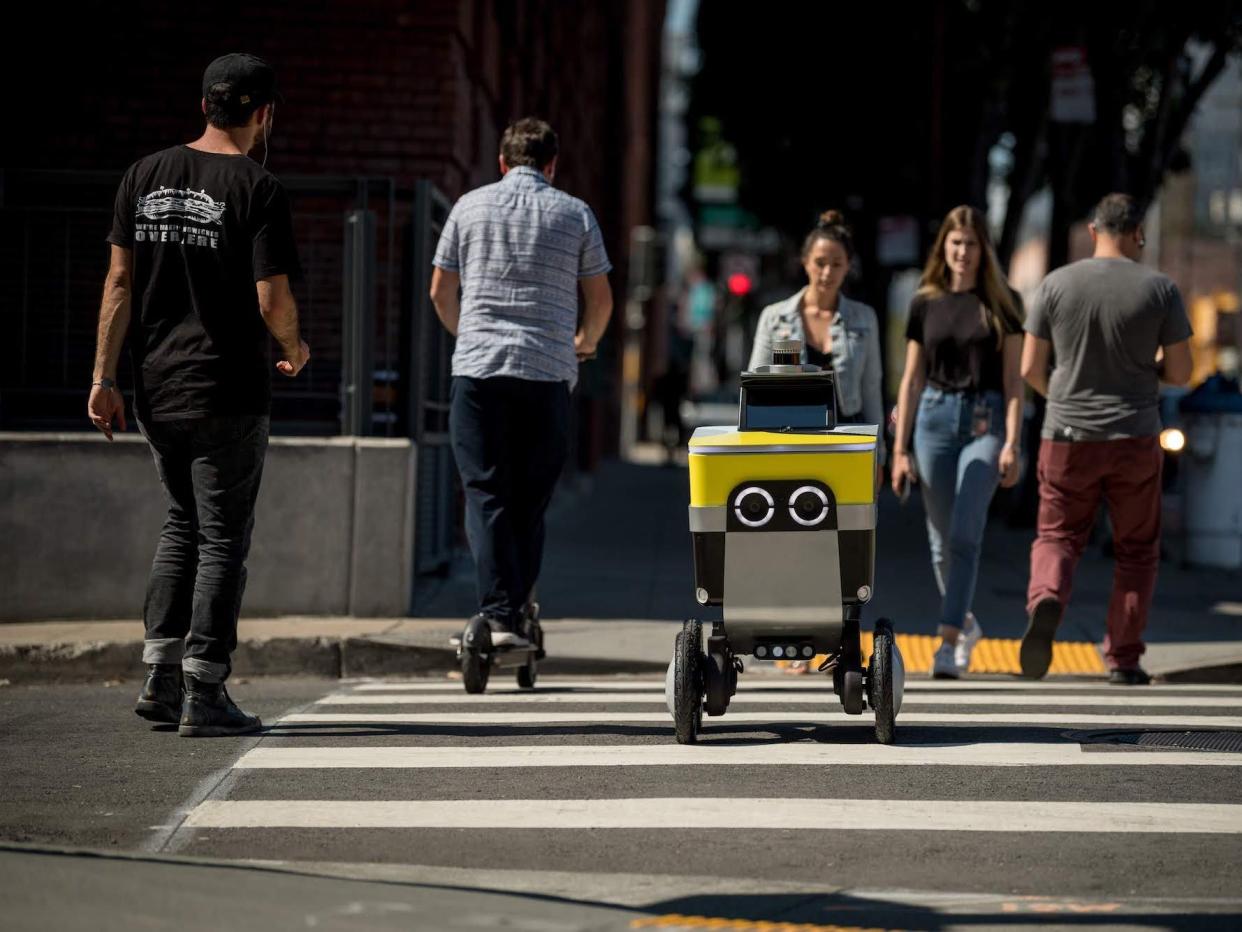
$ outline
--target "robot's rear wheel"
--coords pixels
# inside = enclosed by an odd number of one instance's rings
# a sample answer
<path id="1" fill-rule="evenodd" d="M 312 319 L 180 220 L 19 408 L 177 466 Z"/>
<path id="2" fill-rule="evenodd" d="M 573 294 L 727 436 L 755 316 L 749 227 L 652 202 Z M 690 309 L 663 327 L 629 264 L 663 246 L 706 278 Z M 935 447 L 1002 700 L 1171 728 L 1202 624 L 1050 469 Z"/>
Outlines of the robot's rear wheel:
<path id="1" fill-rule="evenodd" d="M 677 635 L 675 643 L 673 679 L 673 715 L 677 742 L 684 744 L 695 743 L 701 727 L 704 692 L 701 666 L 702 658 L 702 623 L 694 618 L 684 622 L 682 631 Z"/>
<path id="2" fill-rule="evenodd" d="M 896 713 L 894 695 L 894 662 L 895 642 L 891 623 L 886 619 L 880 619 L 876 622 L 873 644 L 873 650 L 868 670 L 867 685 L 868 701 L 875 713 L 876 720 L 875 729 L 877 740 L 884 745 L 894 742 Z"/>

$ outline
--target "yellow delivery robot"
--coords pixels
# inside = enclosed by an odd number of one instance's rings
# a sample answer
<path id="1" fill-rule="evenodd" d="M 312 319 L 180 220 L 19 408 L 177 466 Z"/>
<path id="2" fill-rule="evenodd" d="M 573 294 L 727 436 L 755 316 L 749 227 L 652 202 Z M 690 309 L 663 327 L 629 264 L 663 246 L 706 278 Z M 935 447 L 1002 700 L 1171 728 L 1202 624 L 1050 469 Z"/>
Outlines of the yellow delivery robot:
<path id="1" fill-rule="evenodd" d="M 833 686 L 847 714 L 861 714 L 865 706 L 874 711 L 877 740 L 892 743 L 904 684 L 904 667 L 888 619 L 876 620 L 870 661 L 864 667 L 860 634 L 861 609 L 872 598 L 874 586 L 878 425 L 836 426 L 834 373 L 800 363 L 800 342 L 783 340 L 774 345 L 773 364 L 742 374 L 738 426 L 697 428 L 689 443 L 690 502 L 689 521 L 693 545 L 696 602 L 704 606 L 723 606 L 723 620 L 712 623 L 707 634 L 700 619 L 687 619 L 677 637 L 666 681 L 666 697 L 679 743 L 696 742 L 704 714 L 723 716 L 736 689 L 742 654 L 765 660 L 826 658 L 818 670 L 832 673 Z"/>

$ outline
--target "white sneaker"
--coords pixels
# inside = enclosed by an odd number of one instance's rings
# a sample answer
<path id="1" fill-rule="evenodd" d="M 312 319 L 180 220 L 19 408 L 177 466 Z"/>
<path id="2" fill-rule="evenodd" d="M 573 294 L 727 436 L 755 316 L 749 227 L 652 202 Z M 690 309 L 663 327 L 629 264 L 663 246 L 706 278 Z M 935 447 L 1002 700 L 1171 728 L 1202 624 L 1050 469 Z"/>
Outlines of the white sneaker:
<path id="1" fill-rule="evenodd" d="M 954 659 L 960 675 L 965 675 L 969 669 L 971 655 L 975 647 L 983 636 L 983 630 L 972 613 L 968 612 L 965 617 L 965 622 L 954 649 Z"/>
<path id="2" fill-rule="evenodd" d="M 933 656 L 930 673 L 933 679 L 957 679 L 961 677 L 955 661 L 955 646 L 943 641 Z"/>
<path id="3" fill-rule="evenodd" d="M 491 642 L 493 647 L 503 647 L 511 649 L 529 648 L 532 644 L 529 640 L 500 621 L 489 619 L 489 627 L 491 631 Z"/>
<path id="4" fill-rule="evenodd" d="M 504 647 L 512 649 L 523 648 L 528 648 L 532 645 L 528 639 L 514 632 L 506 630 L 501 632 L 492 632 L 491 637 L 493 647 Z"/>

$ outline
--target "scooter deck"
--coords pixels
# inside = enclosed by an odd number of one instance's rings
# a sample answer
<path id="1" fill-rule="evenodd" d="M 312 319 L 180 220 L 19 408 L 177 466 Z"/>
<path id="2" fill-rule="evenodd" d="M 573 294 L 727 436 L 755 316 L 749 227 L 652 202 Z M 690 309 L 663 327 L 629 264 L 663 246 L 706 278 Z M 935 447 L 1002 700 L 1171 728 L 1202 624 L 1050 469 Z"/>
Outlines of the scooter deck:
<path id="1" fill-rule="evenodd" d="M 522 646 L 506 645 L 494 645 L 491 650 L 491 653 L 498 654 L 508 654 L 533 653 L 539 649 L 534 643 Z M 461 648 L 462 644 L 462 639 L 460 635 L 455 635 L 449 638 L 450 645 L 455 648 Z"/>

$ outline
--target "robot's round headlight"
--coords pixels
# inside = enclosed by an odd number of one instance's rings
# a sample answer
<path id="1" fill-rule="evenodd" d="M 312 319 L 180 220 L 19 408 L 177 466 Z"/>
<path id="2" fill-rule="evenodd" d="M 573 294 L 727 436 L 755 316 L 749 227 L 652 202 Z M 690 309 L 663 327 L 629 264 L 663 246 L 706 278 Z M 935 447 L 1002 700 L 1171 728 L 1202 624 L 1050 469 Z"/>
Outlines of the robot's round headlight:
<path id="1" fill-rule="evenodd" d="M 804 486 L 799 488 L 790 496 L 789 511 L 791 518 L 797 523 L 803 526 L 812 527 L 822 523 L 828 515 L 829 509 L 829 504 L 827 496 L 820 488 L 813 486 Z"/>
<path id="2" fill-rule="evenodd" d="M 771 494 L 758 486 L 753 486 L 744 489 L 738 494 L 735 500 L 734 512 L 739 521 L 750 527 L 762 527 L 770 521 L 774 513 L 775 503 Z"/>

